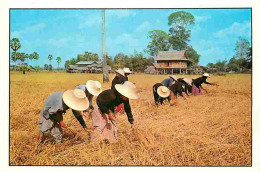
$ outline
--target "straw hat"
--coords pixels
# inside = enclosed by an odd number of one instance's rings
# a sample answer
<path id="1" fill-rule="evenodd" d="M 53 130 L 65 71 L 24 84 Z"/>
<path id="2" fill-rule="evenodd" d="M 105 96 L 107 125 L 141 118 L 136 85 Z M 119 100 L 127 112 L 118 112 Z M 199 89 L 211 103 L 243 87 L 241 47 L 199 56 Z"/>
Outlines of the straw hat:
<path id="1" fill-rule="evenodd" d="M 130 99 L 138 99 L 139 97 L 137 93 L 137 91 L 136 87 L 132 82 L 126 81 L 125 80 L 124 84 L 117 84 L 115 85 L 115 89 L 121 94 L 126 97 Z"/>
<path id="2" fill-rule="evenodd" d="M 116 72 L 123 76 L 125 76 L 125 73 L 123 69 L 119 69 L 114 72 Z"/>
<path id="3" fill-rule="evenodd" d="M 170 91 L 167 87 L 163 86 L 159 86 L 161 87 L 158 87 L 157 92 L 159 96 L 165 98 L 169 96 L 170 95 Z"/>
<path id="4" fill-rule="evenodd" d="M 187 84 L 192 85 L 192 79 L 190 78 L 184 78 L 183 81 L 185 81 Z"/>
<path id="5" fill-rule="evenodd" d="M 170 75 L 172 76 L 168 76 L 170 77 L 177 81 L 178 77 L 175 75 Z"/>
<path id="6" fill-rule="evenodd" d="M 89 102 L 85 95 L 84 91 L 83 91 L 79 89 L 74 89 L 76 90 L 68 90 L 63 93 L 63 100 L 65 104 L 69 107 L 74 110 L 82 111 L 86 110 L 89 106 Z"/>
<path id="7" fill-rule="evenodd" d="M 129 73 L 129 74 L 134 72 L 130 71 L 130 70 L 131 69 L 127 68 L 122 69 L 124 70 L 124 73 Z"/>
<path id="8" fill-rule="evenodd" d="M 209 77 L 209 74 L 207 73 L 205 73 L 201 76 L 204 76 Z"/>
<path id="9" fill-rule="evenodd" d="M 90 94 L 95 95 L 93 96 L 98 96 L 101 92 L 102 91 L 101 87 L 101 83 L 98 81 L 88 80 L 86 83 L 86 87 Z"/>

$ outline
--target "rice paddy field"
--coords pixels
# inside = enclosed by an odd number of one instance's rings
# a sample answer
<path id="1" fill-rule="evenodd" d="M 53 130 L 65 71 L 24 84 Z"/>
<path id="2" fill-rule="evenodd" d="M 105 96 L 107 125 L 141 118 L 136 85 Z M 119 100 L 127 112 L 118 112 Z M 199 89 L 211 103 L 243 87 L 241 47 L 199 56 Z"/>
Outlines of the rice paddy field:
<path id="1" fill-rule="evenodd" d="M 102 74 L 90 74 L 54 72 L 50 73 L 28 73 L 24 75 L 19 72 L 11 72 L 10 79 L 10 165 L 72 165 L 95 166 L 251 166 L 251 143 L 251 74 L 232 74 L 224 76 L 212 76 L 207 82 L 216 82 L 220 86 L 203 86 L 209 91 L 201 96 L 191 96 L 186 99 L 178 98 L 178 103 L 172 106 L 167 102 L 162 106 L 156 106 L 153 99 L 152 88 L 154 84 L 163 80 L 168 75 L 156 75 L 134 74 L 129 76 L 129 80 L 136 84 L 140 98 L 136 100 L 129 100 L 135 120 L 132 129 L 125 114 L 117 114 L 118 133 L 119 141 L 109 145 L 103 142 L 89 142 L 89 133 L 84 131 L 70 109 L 64 116 L 64 122 L 68 127 L 63 130 L 63 148 L 60 152 L 54 151 L 53 138 L 48 136 L 39 154 L 35 156 L 35 151 L 39 132 L 38 123 L 40 112 L 43 107 L 45 99 L 53 92 L 74 89 L 78 84 L 83 84 L 89 79 L 102 81 Z M 110 74 L 110 83 L 102 84 L 103 90 L 109 89 L 115 74 Z M 91 117 L 85 118 L 87 126 L 91 128 L 92 122 Z M 196 78 L 200 75 L 194 76 L 176 75 L 180 77 Z"/>

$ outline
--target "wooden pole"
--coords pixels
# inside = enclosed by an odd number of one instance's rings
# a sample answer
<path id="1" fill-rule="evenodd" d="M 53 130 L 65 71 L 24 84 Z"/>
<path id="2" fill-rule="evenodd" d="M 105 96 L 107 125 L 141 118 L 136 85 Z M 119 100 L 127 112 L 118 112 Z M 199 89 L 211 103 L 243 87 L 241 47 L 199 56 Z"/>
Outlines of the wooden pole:
<path id="1" fill-rule="evenodd" d="M 105 9 L 103 9 L 102 12 L 102 48 L 103 64 L 103 83 L 108 82 L 109 82 L 109 79 L 107 67 L 107 59 L 106 55 L 107 57 L 105 50 Z"/>

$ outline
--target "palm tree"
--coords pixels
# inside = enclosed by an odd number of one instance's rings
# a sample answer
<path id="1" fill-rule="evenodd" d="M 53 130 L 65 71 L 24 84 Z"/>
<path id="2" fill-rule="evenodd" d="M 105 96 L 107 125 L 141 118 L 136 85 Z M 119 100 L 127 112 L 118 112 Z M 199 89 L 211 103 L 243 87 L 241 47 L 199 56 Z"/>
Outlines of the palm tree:
<path id="1" fill-rule="evenodd" d="M 109 77 L 107 67 L 107 56 L 105 50 L 105 11 L 103 8 L 102 15 L 103 13 L 102 18 L 102 48 L 103 64 L 103 82 L 109 82 Z"/>
<path id="2" fill-rule="evenodd" d="M 34 59 L 33 54 L 30 54 L 29 57 L 30 60 L 32 61 Z"/>
<path id="3" fill-rule="evenodd" d="M 48 58 L 50 62 L 50 66 L 51 65 L 51 61 L 53 58 L 54 57 L 50 54 L 49 53 Z"/>
<path id="4" fill-rule="evenodd" d="M 29 59 L 29 55 L 27 54 L 24 55 L 24 56 L 27 60 L 27 66 L 29 66 L 28 59 Z"/>
<path id="5" fill-rule="evenodd" d="M 12 53 L 12 59 L 15 63 L 15 71 L 16 69 L 16 61 L 18 58 L 18 54 L 17 56 L 16 52 L 21 46 L 21 44 L 18 38 L 12 38 L 12 40 L 10 42 L 10 46 L 14 53 Z"/>
<path id="6" fill-rule="evenodd" d="M 56 59 L 58 64 L 58 68 L 59 70 L 59 65 L 61 61 L 61 57 L 57 57 Z"/>
<path id="7" fill-rule="evenodd" d="M 37 61 L 39 58 L 39 54 L 36 52 L 34 52 L 33 55 L 33 59 L 37 60 L 36 61 L 36 67 L 37 65 Z"/>

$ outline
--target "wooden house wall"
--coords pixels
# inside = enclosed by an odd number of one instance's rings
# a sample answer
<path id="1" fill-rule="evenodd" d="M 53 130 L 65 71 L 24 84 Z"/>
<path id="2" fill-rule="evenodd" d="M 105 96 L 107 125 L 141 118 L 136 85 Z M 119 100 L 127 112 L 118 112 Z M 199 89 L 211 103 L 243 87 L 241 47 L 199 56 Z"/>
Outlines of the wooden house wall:
<path id="1" fill-rule="evenodd" d="M 187 68 L 187 62 L 185 61 L 157 61 L 157 66 L 160 67 L 165 67 L 180 68 Z"/>

